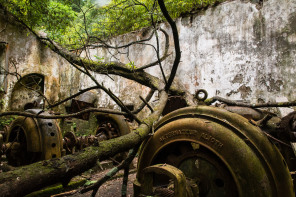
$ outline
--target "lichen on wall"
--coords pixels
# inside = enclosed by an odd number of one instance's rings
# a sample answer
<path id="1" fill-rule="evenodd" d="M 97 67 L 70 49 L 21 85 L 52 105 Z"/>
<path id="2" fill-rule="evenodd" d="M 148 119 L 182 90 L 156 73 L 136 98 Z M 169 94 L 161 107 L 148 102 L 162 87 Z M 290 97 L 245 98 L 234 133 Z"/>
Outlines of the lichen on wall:
<path id="1" fill-rule="evenodd" d="M 54 103 L 71 95 L 71 92 L 77 92 L 79 87 L 74 85 L 79 82 L 79 74 L 68 62 L 45 46 L 40 43 L 35 36 L 19 24 L 6 16 L 5 13 L 0 13 L 0 41 L 7 44 L 6 56 L 4 64 L 8 65 L 7 71 L 11 73 L 7 78 L 8 83 L 6 92 L 3 96 L 5 104 L 0 110 L 24 110 L 23 108 L 25 104 L 39 98 L 38 93 L 31 91 L 20 85 L 20 81 L 26 76 L 33 74 L 41 75 L 44 76 L 44 80 L 42 93 L 48 98 L 51 103 Z M 63 112 L 65 111 L 64 106 L 54 109 Z"/>
<path id="2" fill-rule="evenodd" d="M 233 0 L 204 10 L 197 14 L 177 19 L 176 21 L 179 33 L 181 49 L 181 62 L 175 79 L 193 94 L 199 89 L 206 89 L 211 97 L 216 95 L 235 100 L 243 100 L 251 103 L 290 100 L 295 100 L 296 96 L 293 90 L 296 82 L 294 78 L 296 70 L 295 66 L 296 48 L 296 2 L 292 0 L 248 1 Z M 3 15 L 0 24 L 0 28 L 4 29 L 0 34 L 0 40 L 9 44 L 9 69 L 12 73 L 16 69 L 23 76 L 33 73 L 44 75 L 44 93 L 49 99 L 53 103 L 74 94 L 79 90 L 94 85 L 90 79 L 76 70 L 63 59 L 49 49 L 41 45 L 35 37 L 17 24 L 8 24 Z M 126 64 L 132 62 L 139 67 L 156 60 L 156 54 L 151 46 L 143 45 L 134 45 L 128 49 L 129 56 L 124 55 L 127 49 L 120 49 L 121 54 L 114 50 L 96 49 L 91 49 L 87 52 L 94 58 L 94 56 L 103 57 L 105 61 L 118 60 Z M 141 103 L 139 96 L 145 97 L 150 89 L 124 78 L 112 75 L 108 76 L 94 74 L 96 79 L 110 89 L 126 103 L 132 103 L 136 106 Z M 134 32 L 120 36 L 114 39 L 111 44 L 119 46 L 129 42 L 149 37 L 152 32 L 149 28 L 142 31 Z M 174 55 L 173 41 L 170 28 L 166 22 L 159 25 L 170 34 L 170 55 L 162 64 L 167 77 L 170 73 L 170 69 L 173 63 Z M 100 107 L 119 108 L 102 90 L 96 90 L 98 101 L 96 105 Z M 13 89 L 18 80 L 15 76 L 8 76 L 8 89 L 3 98 L 7 101 L 11 98 Z M 150 73 L 162 78 L 159 67 L 145 69 Z M 163 54 L 165 37 L 163 33 L 159 32 L 160 49 Z M 154 36 L 148 43 L 156 46 L 156 40 Z M 60 106 L 54 110 L 65 112 L 65 106 Z M 2 109 L 9 109 L 9 105 L 5 105 Z M 69 106 L 69 101 L 65 104 Z"/>
<path id="3" fill-rule="evenodd" d="M 199 89 L 206 89 L 211 97 L 216 95 L 235 100 L 241 100 L 254 103 L 262 102 L 287 101 L 295 100 L 296 96 L 292 87 L 295 87 L 295 63 L 296 55 L 295 51 L 296 35 L 295 31 L 296 27 L 296 2 L 292 0 L 245 1 L 234 0 L 234 1 L 226 2 L 214 7 L 211 7 L 195 15 L 177 19 L 176 21 L 178 29 L 182 54 L 181 55 L 181 62 L 178 70 L 176 79 L 186 87 L 192 94 Z M 156 60 L 156 54 L 149 46 L 137 45 L 129 48 L 129 59 L 125 58 L 121 55 L 115 56 L 125 63 L 133 60 L 137 66 L 141 66 Z M 129 42 L 146 38 L 152 33 L 144 29 L 142 32 L 135 32 L 117 37 L 114 43 L 119 46 Z M 166 75 L 169 75 L 170 69 L 173 63 L 174 56 L 170 55 L 163 63 Z M 159 25 L 170 34 L 170 53 L 173 53 L 173 42 L 170 28 L 166 23 Z M 161 77 L 159 69 L 155 68 L 145 69 L 150 73 Z M 164 47 L 164 35 L 159 32 L 161 50 L 163 53 Z M 95 53 L 99 54 L 103 54 L 111 60 L 115 60 L 102 49 Z M 148 43 L 156 45 L 155 37 Z M 125 92 L 122 86 L 120 91 Z"/>

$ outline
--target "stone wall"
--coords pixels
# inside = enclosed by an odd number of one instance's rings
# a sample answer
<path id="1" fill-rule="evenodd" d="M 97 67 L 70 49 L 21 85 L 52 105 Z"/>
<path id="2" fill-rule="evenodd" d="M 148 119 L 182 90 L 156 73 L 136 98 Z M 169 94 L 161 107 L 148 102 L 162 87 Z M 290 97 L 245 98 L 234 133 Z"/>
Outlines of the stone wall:
<path id="1" fill-rule="evenodd" d="M 71 93 L 76 92 L 79 87 L 79 73 L 72 68 L 65 60 L 57 55 L 48 48 L 40 44 L 34 35 L 31 34 L 20 25 L 16 23 L 14 23 L 2 13 L 0 15 L 0 42 L 4 43 L 6 49 L 2 51 L 1 57 L 3 56 L 1 63 L 1 66 L 5 68 L 11 74 L 7 76 L 6 83 L 1 83 L 2 88 L 6 90 L 4 94 L 3 91 L 0 99 L 4 99 L 4 105 L 1 106 L 1 110 L 23 110 L 24 106 L 26 103 L 37 99 L 37 94 L 22 87 L 17 85 L 17 82 L 32 83 L 37 85 L 37 81 L 22 80 L 34 75 L 43 76 L 44 80 L 44 83 L 40 83 L 42 91 L 48 98 L 50 102 L 54 103 L 55 102 L 70 95 Z"/>
<path id="2" fill-rule="evenodd" d="M 253 103 L 283 101 L 291 101 L 296 99 L 296 95 L 293 89 L 295 86 L 296 34 L 296 1 L 292 0 L 266 0 L 262 4 L 258 4 L 236 0 L 227 2 L 200 12 L 198 14 L 188 17 L 180 18 L 176 21 L 179 33 L 182 55 L 180 65 L 178 69 L 177 78 L 192 94 L 198 89 L 206 89 L 211 97 L 216 95 L 235 100 L 242 100 Z M 151 47 L 142 45 L 137 45 L 128 50 L 129 56 L 129 60 L 123 55 L 119 54 L 115 57 L 126 63 L 133 60 L 137 66 L 144 65 L 154 60 L 156 56 Z M 114 42 L 118 45 L 145 38 L 151 33 L 146 30 L 141 32 L 134 32 L 119 37 Z M 167 75 L 169 74 L 169 68 L 173 62 L 172 54 L 163 64 Z M 108 54 L 106 50 L 98 50 L 91 53 L 107 58 Z M 160 76 L 158 67 L 146 70 Z M 164 37 L 162 33 L 159 33 L 161 42 L 162 50 L 164 45 Z M 161 24 L 162 28 L 170 32 L 169 28 L 167 24 Z M 173 41 L 171 36 L 170 42 L 171 46 L 170 51 L 173 51 L 172 45 Z M 155 38 L 150 43 L 155 45 Z M 116 60 L 110 56 L 110 60 Z M 286 113 L 284 109 L 281 113 Z M 120 52 L 128 52 L 123 50 Z"/>
<path id="3" fill-rule="evenodd" d="M 184 85 L 192 94 L 199 89 L 206 89 L 211 97 L 216 95 L 235 100 L 244 100 L 254 103 L 261 102 L 294 100 L 296 96 L 293 90 L 296 82 L 294 78 L 295 73 L 296 41 L 296 2 L 292 0 L 272 0 L 264 1 L 263 5 L 235 0 L 201 11 L 195 15 L 176 19 L 179 33 L 182 56 L 176 80 Z M 0 21 L 0 42 L 7 42 L 5 54 L 0 62 L 4 65 L 6 61 L 10 72 L 17 72 L 23 77 L 29 74 L 36 73 L 44 76 L 44 93 L 53 103 L 75 93 L 80 89 L 93 85 L 90 79 L 76 71 L 63 59 L 39 43 L 35 37 L 17 24 L 13 25 L 7 22 L 4 15 Z M 148 92 L 148 88 L 117 76 L 106 76 L 96 75 L 97 79 L 123 99 L 125 103 L 140 103 L 139 95 L 144 97 Z M 136 66 L 144 65 L 156 59 L 156 55 L 150 46 L 143 45 L 135 45 L 127 51 L 122 48 L 121 52 L 128 52 L 129 58 L 115 51 L 99 50 L 90 50 L 89 53 L 111 61 L 117 58 L 121 61 L 127 63 L 133 60 Z M 27 99 L 34 96 L 20 91 L 12 102 L 8 102 L 13 96 L 15 85 L 19 79 L 11 74 L 7 79 L 6 93 L 0 95 L 6 101 L 1 110 L 14 108 L 21 109 L 18 104 Z M 150 36 L 151 30 L 144 30 L 119 36 L 112 44 L 120 45 Z M 116 108 L 115 104 L 102 91 L 97 91 L 98 106 L 106 106 L 112 108 Z M 173 55 L 170 55 L 163 63 L 166 75 L 168 75 L 173 61 Z M 159 67 L 146 69 L 151 73 L 161 77 Z M 164 35 L 159 31 L 161 51 L 164 47 Z M 160 26 L 171 34 L 168 24 L 164 23 Z M 172 36 L 170 36 L 170 53 L 174 51 Z M 156 44 L 155 38 L 151 39 L 150 44 Z M 63 106 L 57 110 L 64 111 Z"/>

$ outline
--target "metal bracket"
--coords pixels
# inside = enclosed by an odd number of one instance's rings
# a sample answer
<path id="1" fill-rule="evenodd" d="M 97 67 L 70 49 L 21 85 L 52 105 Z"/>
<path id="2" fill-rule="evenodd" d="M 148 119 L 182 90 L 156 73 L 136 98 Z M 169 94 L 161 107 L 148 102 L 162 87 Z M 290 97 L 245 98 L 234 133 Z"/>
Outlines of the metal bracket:
<path id="1" fill-rule="evenodd" d="M 153 175 L 156 174 L 162 174 L 167 176 L 172 179 L 173 179 L 174 183 L 174 196 L 177 197 L 188 197 L 186 187 L 186 178 L 182 171 L 175 167 L 170 165 L 164 164 L 158 164 L 156 165 L 150 166 L 144 169 L 143 171 L 145 178 L 141 189 L 141 193 L 145 195 L 153 195 Z"/>

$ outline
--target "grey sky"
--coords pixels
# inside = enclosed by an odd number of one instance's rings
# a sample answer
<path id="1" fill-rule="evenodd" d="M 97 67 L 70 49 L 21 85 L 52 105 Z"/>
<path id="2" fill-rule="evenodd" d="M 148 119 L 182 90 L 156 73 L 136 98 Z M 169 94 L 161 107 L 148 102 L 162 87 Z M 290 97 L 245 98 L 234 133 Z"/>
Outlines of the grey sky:
<path id="1" fill-rule="evenodd" d="M 96 0 L 96 3 L 100 6 L 102 6 L 107 4 L 112 0 Z"/>

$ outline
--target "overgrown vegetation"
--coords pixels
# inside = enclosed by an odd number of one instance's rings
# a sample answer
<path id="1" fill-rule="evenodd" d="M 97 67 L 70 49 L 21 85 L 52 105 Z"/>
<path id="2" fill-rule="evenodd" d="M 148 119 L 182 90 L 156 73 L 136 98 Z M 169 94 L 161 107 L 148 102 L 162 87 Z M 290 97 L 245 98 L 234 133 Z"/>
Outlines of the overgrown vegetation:
<path id="1" fill-rule="evenodd" d="M 34 28 L 41 29 L 54 33 L 58 32 L 62 33 L 67 29 L 71 21 L 75 20 L 76 16 L 75 11 L 71 8 L 72 3 L 68 0 L 58 0 L 60 1 L 52 0 L 0 0 L 1 4 L 6 7 L 6 9 L 15 15 L 19 19 L 26 23 L 30 28 Z"/>
<path id="2" fill-rule="evenodd" d="M 164 20 L 163 16 L 160 11 L 158 5 L 152 0 L 112 0 L 108 5 L 99 7 L 96 0 L 73 0 L 75 1 L 66 0 L 0 0 L 7 9 L 25 22 L 30 25 L 30 27 L 47 33 L 48 37 L 54 40 L 70 49 L 76 49 L 83 43 L 85 45 L 105 39 L 114 36 L 137 30 L 155 24 Z M 172 18 L 176 18 L 186 14 L 189 14 L 199 9 L 225 1 L 226 0 L 166 0 L 167 8 Z"/>
<path id="3" fill-rule="evenodd" d="M 12 121 L 16 119 L 17 116 L 11 115 L 13 116 L 6 116 L 0 117 L 0 130 L 3 130 L 4 127 L 9 125 Z"/>
<path id="4" fill-rule="evenodd" d="M 144 27 L 151 26 L 152 22 L 161 22 L 165 20 L 160 10 L 158 5 L 152 4 L 155 2 L 151 0 L 138 0 L 140 1 L 132 0 L 126 1 L 118 0 L 114 0 L 110 3 L 111 4 L 101 9 L 105 12 L 105 18 L 108 20 L 104 22 L 100 28 L 103 29 L 102 26 L 107 27 L 105 30 L 107 34 L 113 34 L 111 35 L 121 34 L 132 31 L 137 30 Z M 210 6 L 226 0 L 177 0 L 167 0 L 166 5 L 170 15 L 173 18 L 177 18 L 183 15 L 191 13 L 196 10 Z M 153 10 L 153 13 L 149 12 L 149 10 Z M 115 8 L 117 9 L 110 9 Z"/>

